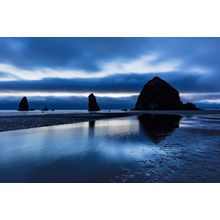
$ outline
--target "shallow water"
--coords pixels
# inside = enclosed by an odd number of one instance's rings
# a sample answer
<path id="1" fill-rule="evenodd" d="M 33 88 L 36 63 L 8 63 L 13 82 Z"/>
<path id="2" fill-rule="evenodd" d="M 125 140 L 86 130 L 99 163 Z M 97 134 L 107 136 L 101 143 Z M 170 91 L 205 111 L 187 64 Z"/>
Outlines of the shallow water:
<path id="1" fill-rule="evenodd" d="M 124 118 L 110 119 L 56 126 L 4 132 L 0 132 L 0 182 L 220 182 L 220 118 L 212 115 L 186 117 L 162 115 L 146 115 L 142 117 L 133 116 Z"/>

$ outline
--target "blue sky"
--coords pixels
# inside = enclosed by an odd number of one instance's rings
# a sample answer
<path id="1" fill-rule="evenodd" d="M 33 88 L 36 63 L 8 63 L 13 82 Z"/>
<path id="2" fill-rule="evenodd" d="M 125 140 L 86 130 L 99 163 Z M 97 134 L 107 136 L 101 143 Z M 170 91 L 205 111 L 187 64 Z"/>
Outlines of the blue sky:
<path id="1" fill-rule="evenodd" d="M 83 108 L 87 108 L 87 97 L 90 92 L 94 92 L 102 108 L 130 108 L 134 106 L 137 95 L 145 83 L 154 76 L 159 76 L 167 81 L 179 90 L 183 101 L 192 101 L 202 107 L 214 108 L 220 106 L 220 38 L 0 38 L 0 109 L 16 109 L 18 100 L 23 96 L 27 96 L 33 108 L 40 108 L 45 105 L 49 105 L 52 108 L 72 108 L 76 109 Z"/>

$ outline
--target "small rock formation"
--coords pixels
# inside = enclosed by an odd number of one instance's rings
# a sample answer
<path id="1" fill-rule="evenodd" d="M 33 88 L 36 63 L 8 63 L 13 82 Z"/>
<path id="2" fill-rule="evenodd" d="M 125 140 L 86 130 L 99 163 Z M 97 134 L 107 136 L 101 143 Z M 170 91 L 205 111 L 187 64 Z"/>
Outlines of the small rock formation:
<path id="1" fill-rule="evenodd" d="M 45 106 L 43 110 L 44 111 L 48 111 L 49 110 L 47 106 Z"/>
<path id="2" fill-rule="evenodd" d="M 195 104 L 191 103 L 185 103 L 187 104 L 183 104 L 178 108 L 181 110 L 198 110 L 198 109 Z"/>
<path id="3" fill-rule="evenodd" d="M 193 110 L 197 109 L 195 105 L 191 103 L 183 104 L 179 96 L 179 92 L 169 84 L 165 81 L 161 79 L 158 77 L 154 77 L 154 78 L 146 83 L 143 88 L 137 100 L 135 108 L 137 110 Z"/>
<path id="4" fill-rule="evenodd" d="M 88 111 L 100 111 L 100 108 L 96 100 L 96 98 L 94 94 L 92 92 L 88 97 Z"/>
<path id="5" fill-rule="evenodd" d="M 28 111 L 29 110 L 29 106 L 28 101 L 26 97 L 23 97 L 20 102 L 19 105 L 19 106 L 18 110 L 21 111 Z"/>

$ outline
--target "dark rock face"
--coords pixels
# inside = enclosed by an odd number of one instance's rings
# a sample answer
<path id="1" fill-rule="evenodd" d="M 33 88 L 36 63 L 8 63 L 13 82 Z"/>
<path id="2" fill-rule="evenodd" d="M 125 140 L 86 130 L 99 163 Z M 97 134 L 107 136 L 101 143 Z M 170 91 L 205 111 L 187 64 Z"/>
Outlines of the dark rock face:
<path id="1" fill-rule="evenodd" d="M 43 110 L 44 111 L 48 111 L 49 110 L 47 106 L 45 106 Z"/>
<path id="2" fill-rule="evenodd" d="M 185 103 L 187 104 L 183 104 L 179 106 L 179 110 L 198 110 L 198 109 L 195 104 L 191 103 Z"/>
<path id="3" fill-rule="evenodd" d="M 179 96 L 179 92 L 169 84 L 165 81 L 161 79 L 158 77 L 154 77 L 154 78 L 146 83 L 143 88 L 137 100 L 135 108 L 137 110 L 181 110 L 179 109 L 187 110 L 191 109 L 189 110 L 195 109 L 195 105 L 191 104 L 183 104 Z"/>
<path id="4" fill-rule="evenodd" d="M 29 106 L 28 101 L 26 97 L 23 97 L 20 102 L 19 105 L 19 106 L 18 110 L 21 111 L 28 111 L 29 110 Z"/>
<path id="5" fill-rule="evenodd" d="M 96 98 L 94 94 L 92 92 L 88 97 L 88 111 L 100 111 L 100 108 L 96 100 Z"/>

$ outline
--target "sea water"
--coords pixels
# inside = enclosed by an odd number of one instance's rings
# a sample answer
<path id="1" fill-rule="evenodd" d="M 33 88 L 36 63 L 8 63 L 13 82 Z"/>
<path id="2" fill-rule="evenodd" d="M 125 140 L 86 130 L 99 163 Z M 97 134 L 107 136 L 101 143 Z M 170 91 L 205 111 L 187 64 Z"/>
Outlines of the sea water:
<path id="1" fill-rule="evenodd" d="M 12 131 L 0 132 L 0 182 L 93 182 L 208 182 L 220 182 L 220 120 L 219 116 L 206 115 L 183 117 L 176 115 L 144 115 L 102 120 L 55 126 Z"/>

